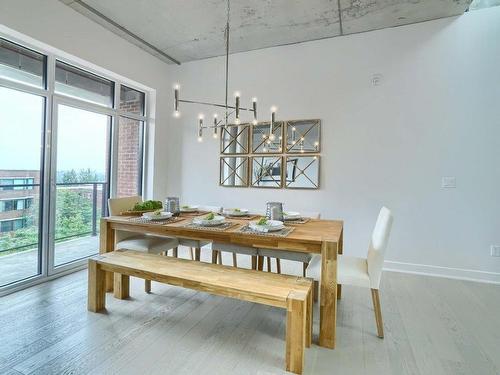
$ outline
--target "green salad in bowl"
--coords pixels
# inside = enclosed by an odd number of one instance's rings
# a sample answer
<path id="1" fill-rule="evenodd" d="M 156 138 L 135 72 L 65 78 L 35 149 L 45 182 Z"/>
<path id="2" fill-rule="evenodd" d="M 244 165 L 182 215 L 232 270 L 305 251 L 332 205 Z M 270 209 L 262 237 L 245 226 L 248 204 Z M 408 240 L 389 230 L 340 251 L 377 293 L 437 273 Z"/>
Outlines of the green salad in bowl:
<path id="1" fill-rule="evenodd" d="M 136 203 L 132 209 L 129 211 L 145 211 L 160 210 L 164 207 L 163 206 L 161 201 L 147 200 L 148 201 L 140 202 Z"/>

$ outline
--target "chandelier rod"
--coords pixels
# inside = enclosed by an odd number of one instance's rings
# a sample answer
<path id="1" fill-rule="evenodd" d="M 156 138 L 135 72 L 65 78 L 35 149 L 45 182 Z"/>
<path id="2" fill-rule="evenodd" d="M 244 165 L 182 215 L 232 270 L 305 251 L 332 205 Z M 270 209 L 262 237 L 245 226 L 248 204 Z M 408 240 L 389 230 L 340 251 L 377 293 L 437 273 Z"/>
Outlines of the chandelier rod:
<path id="1" fill-rule="evenodd" d="M 225 32 L 226 36 L 226 51 L 225 74 L 225 124 L 227 127 L 228 123 L 228 80 L 229 58 L 229 41 L 230 25 L 229 27 L 230 19 L 230 0 L 227 0 L 227 13 L 226 28 Z"/>

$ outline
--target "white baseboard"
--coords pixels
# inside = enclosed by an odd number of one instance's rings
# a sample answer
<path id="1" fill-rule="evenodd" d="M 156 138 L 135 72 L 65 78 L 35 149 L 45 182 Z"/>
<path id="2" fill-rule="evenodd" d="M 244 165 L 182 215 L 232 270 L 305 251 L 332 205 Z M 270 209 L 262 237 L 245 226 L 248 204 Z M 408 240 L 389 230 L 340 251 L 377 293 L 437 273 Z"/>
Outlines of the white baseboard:
<path id="1" fill-rule="evenodd" d="M 391 261 L 384 261 L 384 270 L 387 271 L 398 272 L 431 276 L 455 279 L 479 282 L 495 284 L 500 285 L 500 273 L 481 271 L 475 270 L 454 268 L 430 265 L 408 263 Z"/>

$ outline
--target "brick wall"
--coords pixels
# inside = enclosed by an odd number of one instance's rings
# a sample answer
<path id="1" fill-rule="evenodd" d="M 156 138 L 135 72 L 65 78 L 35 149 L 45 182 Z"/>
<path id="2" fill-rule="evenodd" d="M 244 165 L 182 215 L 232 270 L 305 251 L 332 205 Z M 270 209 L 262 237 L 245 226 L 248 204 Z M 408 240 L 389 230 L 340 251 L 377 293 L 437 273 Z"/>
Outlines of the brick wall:
<path id="1" fill-rule="evenodd" d="M 121 117 L 119 123 L 118 159 L 117 182 L 117 196 L 122 197 L 127 196 L 140 195 L 139 186 L 139 178 L 141 170 L 142 157 L 141 156 L 141 142 L 142 125 L 140 121 L 130 119 Z M 136 101 L 121 101 L 120 108 L 128 112 L 137 113 L 139 108 L 139 103 Z"/>

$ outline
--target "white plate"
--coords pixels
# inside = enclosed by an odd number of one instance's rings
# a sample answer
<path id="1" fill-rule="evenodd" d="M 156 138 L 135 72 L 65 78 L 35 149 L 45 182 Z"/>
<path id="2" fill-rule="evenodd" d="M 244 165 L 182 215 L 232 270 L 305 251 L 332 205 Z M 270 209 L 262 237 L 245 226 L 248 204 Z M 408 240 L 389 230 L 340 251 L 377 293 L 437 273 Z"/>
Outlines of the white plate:
<path id="1" fill-rule="evenodd" d="M 143 213 L 142 217 L 143 217 L 149 220 L 164 220 L 168 219 L 172 217 L 172 213 L 164 211 L 157 214 L 154 213 L 156 212 L 149 212 Z"/>
<path id="2" fill-rule="evenodd" d="M 263 232 L 278 231 L 284 228 L 283 222 L 282 221 L 274 220 L 268 220 L 266 224 L 267 225 L 257 225 L 258 221 L 251 221 L 249 224 L 250 228 L 259 231 Z"/>
<path id="3" fill-rule="evenodd" d="M 302 217 L 300 213 L 298 212 L 286 212 L 284 213 L 283 214 L 284 220 L 300 220 Z"/>
<path id="4" fill-rule="evenodd" d="M 207 221 L 206 216 L 201 217 L 197 217 L 193 219 L 193 223 L 197 225 L 206 226 L 215 226 L 223 224 L 225 221 L 225 217 L 217 215 L 216 214 L 212 220 L 208 220 Z"/>
<path id="5" fill-rule="evenodd" d="M 180 211 L 183 212 L 194 212 L 198 211 L 198 206 L 192 206 L 182 207 L 181 205 Z"/>
<path id="6" fill-rule="evenodd" d="M 224 209 L 224 214 L 226 214 L 230 216 L 234 216 L 236 217 L 240 216 L 244 216 L 248 215 L 248 209 L 239 209 L 239 211 L 237 211 L 234 209 Z"/>

